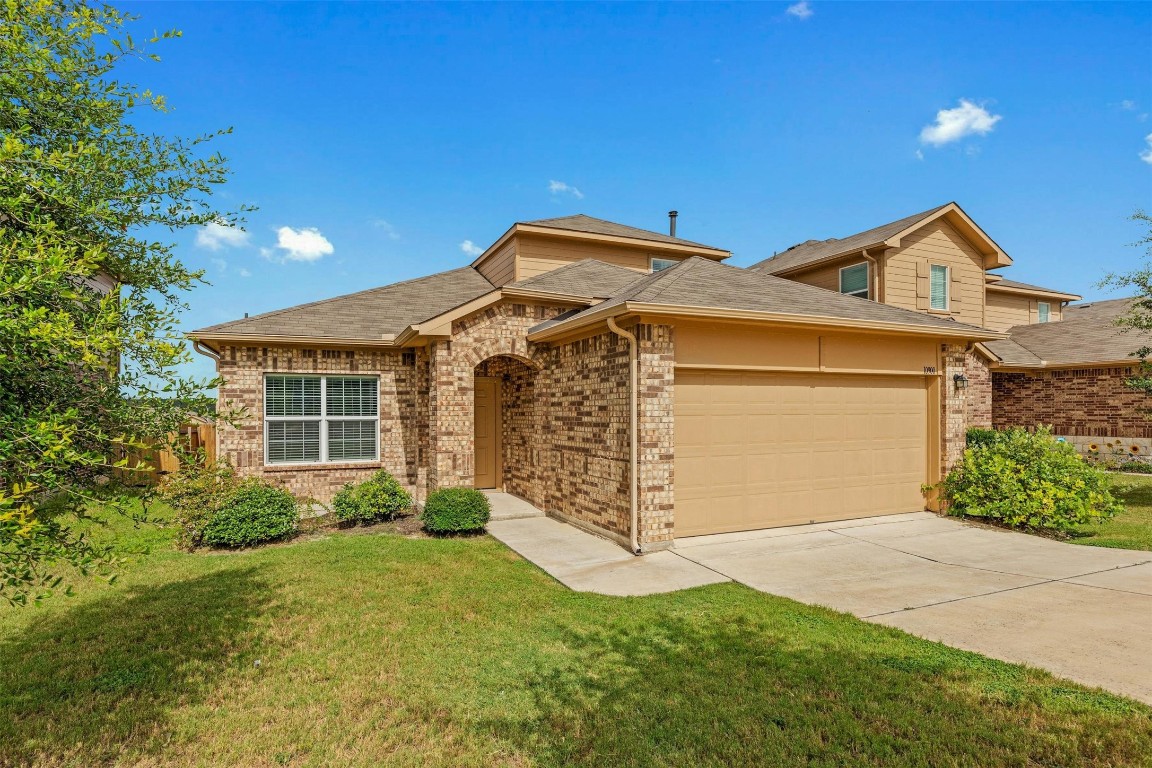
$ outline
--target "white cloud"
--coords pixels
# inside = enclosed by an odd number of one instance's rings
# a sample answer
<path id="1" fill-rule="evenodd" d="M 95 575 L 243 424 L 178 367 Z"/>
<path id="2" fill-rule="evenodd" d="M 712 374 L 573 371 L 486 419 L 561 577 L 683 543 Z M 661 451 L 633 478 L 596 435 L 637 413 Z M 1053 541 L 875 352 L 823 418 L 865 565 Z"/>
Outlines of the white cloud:
<path id="1" fill-rule="evenodd" d="M 335 247 L 315 228 L 307 228 L 295 229 L 285 226 L 277 229 L 277 241 L 276 248 L 283 251 L 282 259 L 286 261 L 296 261 L 313 262 L 333 253 Z M 274 258 L 270 249 L 261 249 L 261 253 L 269 258 Z"/>
<path id="2" fill-rule="evenodd" d="M 240 228 L 231 226 L 224 222 L 213 222 L 204 226 L 197 231 L 195 242 L 197 246 L 213 251 L 218 251 L 224 248 L 232 248 L 246 246 L 250 235 Z"/>
<path id="3" fill-rule="evenodd" d="M 550 193 L 554 195 L 569 194 L 578 199 L 583 199 L 584 195 L 579 189 L 564 182 L 550 179 L 548 187 Z"/>
<path id="4" fill-rule="evenodd" d="M 982 106 L 966 99 L 961 99 L 958 108 L 938 110 L 934 123 L 923 128 L 920 134 L 920 141 L 925 144 L 940 146 L 973 135 L 988 135 L 1003 116 L 992 114 Z"/>
<path id="5" fill-rule="evenodd" d="M 1137 106 L 1136 102 L 1132 100 L 1127 99 L 1121 101 L 1119 105 L 1122 110 L 1129 111 L 1135 111 Z"/>
<path id="6" fill-rule="evenodd" d="M 786 9 L 786 14 L 801 19 L 806 19 L 812 16 L 814 12 L 810 6 L 808 0 L 802 0 L 790 6 Z"/>
<path id="7" fill-rule="evenodd" d="M 239 276 L 243 278 L 251 277 L 253 273 L 246 268 L 240 268 L 238 271 Z"/>
<path id="8" fill-rule="evenodd" d="M 922 150 L 918 149 L 915 152 L 915 157 L 919 160 L 924 160 L 924 155 Z"/>
<path id="9" fill-rule="evenodd" d="M 1144 137 L 1148 147 L 1139 154 L 1140 159 L 1146 163 L 1152 164 L 1152 133 Z"/>
<path id="10" fill-rule="evenodd" d="M 462 252 L 473 257 L 481 255 L 484 251 L 484 249 L 476 245 L 470 240 L 464 240 L 459 246 Z"/>
<path id="11" fill-rule="evenodd" d="M 374 219 L 372 222 L 372 226 L 381 230 L 390 240 L 399 240 L 400 236 L 395 227 L 388 221 L 381 219 Z"/>
<path id="12" fill-rule="evenodd" d="M 211 258 L 210 261 L 217 269 L 221 273 L 226 273 L 228 264 L 226 260 L 219 258 Z"/>

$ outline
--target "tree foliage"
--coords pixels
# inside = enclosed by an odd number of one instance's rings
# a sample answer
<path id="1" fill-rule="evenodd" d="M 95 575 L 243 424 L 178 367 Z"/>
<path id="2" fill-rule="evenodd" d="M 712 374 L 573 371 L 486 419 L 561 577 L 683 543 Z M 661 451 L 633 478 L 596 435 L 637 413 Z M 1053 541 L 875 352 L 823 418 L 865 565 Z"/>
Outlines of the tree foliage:
<path id="1" fill-rule="evenodd" d="M 132 121 L 141 111 L 166 112 L 165 99 L 117 77 L 128 67 L 156 58 L 150 47 L 180 34 L 170 31 L 139 43 L 128 32 L 135 19 L 112 8 L 65 0 L 0 0 L 0 600 L 21 601 L 52 583 L 54 565 L 69 564 L 84 569 L 107 562 L 107 556 L 62 522 L 58 510 L 82 511 L 85 500 L 110 477 L 119 449 L 145 439 L 164 439 L 191 411 L 206 408 L 205 383 L 187 380 L 176 369 L 189 355 L 175 329 L 183 294 L 199 282 L 202 274 L 180 263 L 168 238 L 174 230 L 216 222 L 236 224 L 243 209 L 227 213 L 212 207 L 211 193 L 229 174 L 224 158 L 207 150 L 219 132 L 190 138 L 173 138 L 137 129 Z"/>
<path id="2" fill-rule="evenodd" d="M 1104 287 L 1109 287 L 1135 290 L 1134 300 L 1130 309 L 1117 323 L 1121 327 L 1146 335 L 1152 332 L 1152 216 L 1143 210 L 1138 210 L 1129 218 L 1142 226 L 1143 231 L 1139 240 L 1131 245 L 1145 248 L 1145 261 L 1139 268 L 1127 273 L 1111 274 L 1100 284 Z M 1128 386 L 1152 395 L 1152 365 L 1148 362 L 1152 354 L 1152 345 L 1145 344 L 1131 354 L 1141 360 L 1140 374 L 1128 380 Z"/>

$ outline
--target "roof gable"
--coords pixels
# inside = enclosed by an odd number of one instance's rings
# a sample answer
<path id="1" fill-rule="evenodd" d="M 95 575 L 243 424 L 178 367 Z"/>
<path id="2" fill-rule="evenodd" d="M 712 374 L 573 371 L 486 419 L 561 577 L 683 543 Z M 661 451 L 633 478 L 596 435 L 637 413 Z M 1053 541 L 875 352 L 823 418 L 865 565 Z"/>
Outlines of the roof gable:
<path id="1" fill-rule="evenodd" d="M 842 238 L 833 238 L 826 240 L 808 240 L 747 268 L 769 274 L 782 274 L 873 247 L 898 247 L 902 238 L 920 229 L 936 219 L 947 216 L 951 224 L 987 258 L 992 256 L 996 266 L 1007 266 L 1012 261 L 988 235 L 979 228 L 956 203 L 952 202 Z"/>

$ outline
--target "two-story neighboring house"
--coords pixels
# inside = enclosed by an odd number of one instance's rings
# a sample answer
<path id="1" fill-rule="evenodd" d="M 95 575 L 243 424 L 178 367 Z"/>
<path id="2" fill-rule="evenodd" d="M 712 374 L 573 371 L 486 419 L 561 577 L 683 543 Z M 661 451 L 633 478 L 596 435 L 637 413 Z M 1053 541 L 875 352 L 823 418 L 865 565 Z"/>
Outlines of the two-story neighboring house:
<path id="1" fill-rule="evenodd" d="M 1128 308 L 1128 299 L 1075 305 L 1079 295 L 1006 279 L 998 270 L 1011 265 L 1013 260 L 954 202 L 847 237 L 803 242 L 752 266 L 752 270 L 1010 334 L 1008 339 L 975 344 L 969 352 L 965 374 L 970 387 L 989 391 L 992 396 L 970 398 L 970 407 L 980 408 L 990 400 L 991 412 L 969 412 L 973 425 L 990 421 L 995 427 L 1049 425 L 1083 450 L 1119 439 L 1128 451 L 1152 451 L 1152 424 L 1146 414 L 1152 402 L 1123 384 L 1137 369 L 1131 353 L 1146 342 L 1139 335 L 1121 333 L 1114 322 Z"/>

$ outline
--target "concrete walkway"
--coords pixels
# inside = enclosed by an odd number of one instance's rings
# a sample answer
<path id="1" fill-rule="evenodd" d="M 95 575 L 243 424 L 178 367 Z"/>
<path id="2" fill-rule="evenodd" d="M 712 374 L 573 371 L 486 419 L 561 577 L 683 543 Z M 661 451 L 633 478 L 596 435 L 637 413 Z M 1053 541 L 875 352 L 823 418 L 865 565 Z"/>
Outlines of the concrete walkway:
<path id="1" fill-rule="evenodd" d="M 637 596 L 668 592 L 709 584 L 730 581 L 726 577 L 668 551 L 636 557 L 617 544 L 550 518 L 539 516 L 528 518 L 495 520 L 488 525 L 488 530 L 493 536 L 573 590 L 620 596 Z"/>
<path id="2" fill-rule="evenodd" d="M 852 613 L 864 619 L 1003 660 L 1036 666 L 1088 685 L 1099 686 L 1152 704 L 1152 553 L 1082 546 L 971 524 L 923 512 L 838 523 L 679 539 L 676 554 L 759 590 Z"/>

